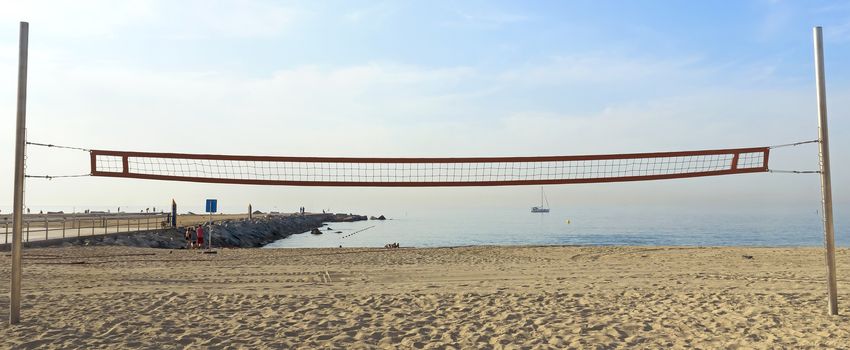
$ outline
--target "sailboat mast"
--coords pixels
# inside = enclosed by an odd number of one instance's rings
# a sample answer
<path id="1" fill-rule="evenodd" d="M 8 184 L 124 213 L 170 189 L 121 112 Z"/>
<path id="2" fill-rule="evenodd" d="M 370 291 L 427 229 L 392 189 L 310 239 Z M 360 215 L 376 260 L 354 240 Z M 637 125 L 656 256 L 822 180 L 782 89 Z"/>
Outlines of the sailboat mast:
<path id="1" fill-rule="evenodd" d="M 549 208 L 548 200 L 545 195 L 545 190 L 544 192 L 542 185 L 541 187 L 541 208 Z"/>

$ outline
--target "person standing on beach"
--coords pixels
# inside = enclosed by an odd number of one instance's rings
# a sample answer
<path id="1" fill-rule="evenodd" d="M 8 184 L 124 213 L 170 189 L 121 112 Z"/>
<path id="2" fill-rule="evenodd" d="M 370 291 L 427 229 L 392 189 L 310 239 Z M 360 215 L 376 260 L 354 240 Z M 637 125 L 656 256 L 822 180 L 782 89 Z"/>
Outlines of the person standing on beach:
<path id="1" fill-rule="evenodd" d="M 191 226 L 186 228 L 184 235 L 185 241 L 186 239 L 186 245 L 187 243 L 186 249 L 192 249 L 193 247 L 193 235 L 194 227 L 191 227 Z"/>
<path id="2" fill-rule="evenodd" d="M 196 243 L 199 248 L 203 249 L 204 245 L 204 231 L 202 225 L 198 225 L 196 231 L 197 239 Z"/>

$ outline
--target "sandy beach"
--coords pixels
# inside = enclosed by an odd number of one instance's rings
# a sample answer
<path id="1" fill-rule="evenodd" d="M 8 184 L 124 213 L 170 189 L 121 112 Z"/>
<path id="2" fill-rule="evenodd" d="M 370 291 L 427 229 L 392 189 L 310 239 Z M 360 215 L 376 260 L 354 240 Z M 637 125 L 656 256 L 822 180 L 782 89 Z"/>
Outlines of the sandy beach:
<path id="1" fill-rule="evenodd" d="M 23 324 L 8 326 L 8 282 L 0 285 L 1 340 L 3 348 L 91 349 L 96 348 L 262 348 L 349 349 L 390 348 L 541 348 L 631 349 L 636 348 L 843 348 L 850 337 L 850 286 L 846 272 L 850 266 L 850 249 L 838 250 L 840 317 L 827 316 L 822 248 L 530 247 L 485 247 L 420 249 L 225 249 L 209 255 L 194 251 L 115 247 L 74 247 L 25 250 Z M 5 253 L 0 260 L 1 279 L 8 281 L 10 258 Z"/>

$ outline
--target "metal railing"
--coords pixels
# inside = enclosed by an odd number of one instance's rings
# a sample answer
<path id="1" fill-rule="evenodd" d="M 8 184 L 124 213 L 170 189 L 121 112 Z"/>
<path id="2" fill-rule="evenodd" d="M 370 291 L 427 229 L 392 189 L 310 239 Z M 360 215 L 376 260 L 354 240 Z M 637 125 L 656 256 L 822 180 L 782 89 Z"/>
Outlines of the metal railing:
<path id="1" fill-rule="evenodd" d="M 166 229 L 170 227 L 170 214 L 164 213 L 147 213 L 131 214 L 127 213 L 113 214 L 106 214 L 96 213 L 94 214 L 30 214 L 24 216 L 22 242 L 29 242 L 76 237 L 82 237 L 118 233 Z M 0 219 L 4 237 L 1 242 L 5 244 L 10 244 L 12 240 L 12 215 L 2 215 Z"/>

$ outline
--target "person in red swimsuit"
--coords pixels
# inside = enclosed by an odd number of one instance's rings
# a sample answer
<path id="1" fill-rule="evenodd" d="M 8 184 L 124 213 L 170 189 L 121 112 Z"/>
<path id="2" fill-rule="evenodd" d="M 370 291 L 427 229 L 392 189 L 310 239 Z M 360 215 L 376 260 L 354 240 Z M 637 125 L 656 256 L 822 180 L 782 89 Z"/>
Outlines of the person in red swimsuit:
<path id="1" fill-rule="evenodd" d="M 203 225 L 198 225 L 196 230 L 197 242 L 196 241 L 198 247 L 202 249 L 204 248 L 204 230 L 202 226 Z"/>

